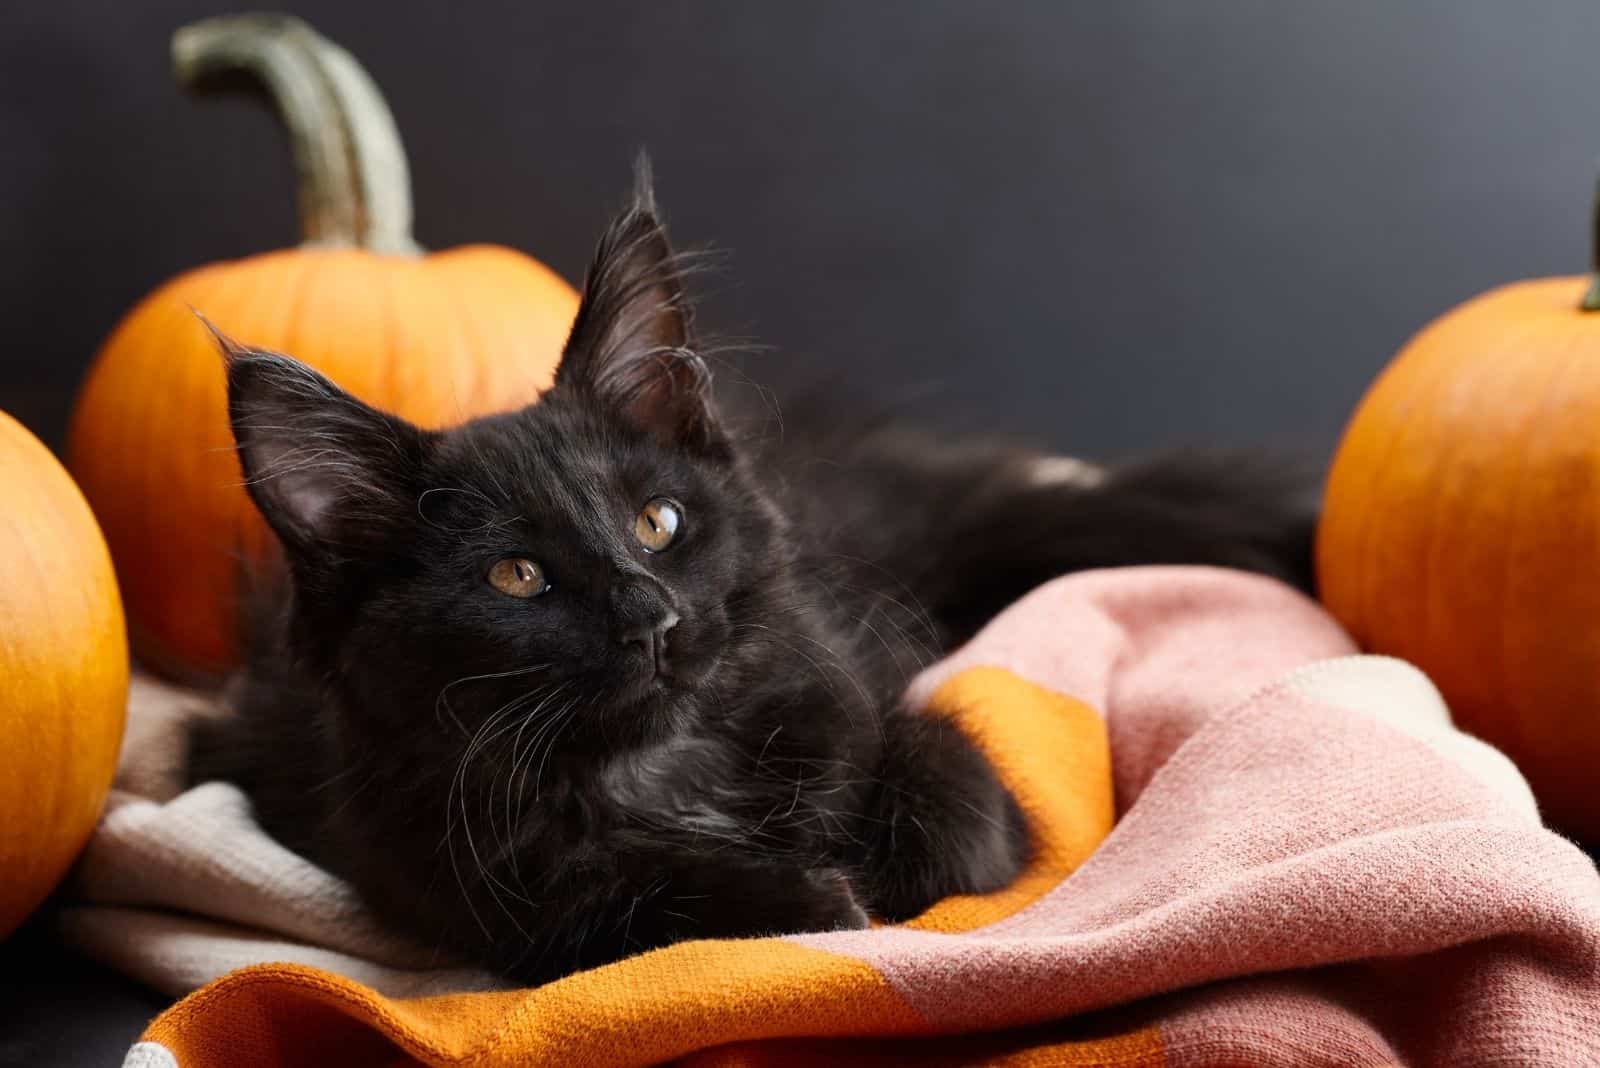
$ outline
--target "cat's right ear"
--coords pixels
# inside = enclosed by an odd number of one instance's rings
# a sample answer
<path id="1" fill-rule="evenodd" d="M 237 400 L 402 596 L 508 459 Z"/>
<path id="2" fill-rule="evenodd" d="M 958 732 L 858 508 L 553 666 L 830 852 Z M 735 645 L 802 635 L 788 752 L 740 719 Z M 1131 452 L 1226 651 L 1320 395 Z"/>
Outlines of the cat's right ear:
<path id="1" fill-rule="evenodd" d="M 720 452 L 725 444 L 709 392 L 710 373 L 694 342 L 691 307 L 683 280 L 683 258 L 673 252 L 657 207 L 648 158 L 641 155 L 636 163 L 632 201 L 605 231 L 588 271 L 580 307 L 556 375 L 557 385 L 584 391 L 667 444 L 709 453 Z"/>
<path id="2" fill-rule="evenodd" d="M 218 334 L 227 372 L 229 417 L 248 492 L 293 559 L 322 560 L 356 554 L 384 526 L 386 517 L 407 515 L 414 504 L 429 439 L 427 434 L 405 421 L 366 405 L 308 366 L 286 355 L 242 347 Z"/>

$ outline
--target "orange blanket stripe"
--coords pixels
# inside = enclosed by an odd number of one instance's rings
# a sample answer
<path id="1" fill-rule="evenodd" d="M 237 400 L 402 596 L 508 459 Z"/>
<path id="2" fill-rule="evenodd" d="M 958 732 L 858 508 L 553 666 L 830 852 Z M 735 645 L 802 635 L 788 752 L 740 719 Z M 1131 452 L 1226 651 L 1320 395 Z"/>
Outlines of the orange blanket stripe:
<path id="1" fill-rule="evenodd" d="M 1039 1030 L 928 1040 L 941 1031 L 938 1022 L 922 1019 L 872 967 L 853 958 L 771 938 L 683 943 L 533 989 L 392 1000 L 342 977 L 303 966 L 267 965 L 235 971 L 189 996 L 151 1023 L 143 1038 L 166 1046 L 183 1067 L 412 1062 L 457 1065 L 595 1065 L 650 1064 L 694 1054 L 693 1065 L 876 1064 L 896 1063 L 1042 1065 L 1162 1065 L 1160 1041 L 1153 1027 L 1122 1034 L 1076 1036 Z M 1012 887 L 993 895 L 947 899 L 913 922 L 914 927 L 945 932 L 966 931 L 1010 916 L 1059 884 L 1108 835 L 1114 819 L 1108 741 L 1099 715 L 1088 706 L 995 668 L 973 668 L 947 680 L 931 697 L 929 713 L 952 716 L 984 750 L 1023 806 L 1034 839 L 1031 865 Z"/>

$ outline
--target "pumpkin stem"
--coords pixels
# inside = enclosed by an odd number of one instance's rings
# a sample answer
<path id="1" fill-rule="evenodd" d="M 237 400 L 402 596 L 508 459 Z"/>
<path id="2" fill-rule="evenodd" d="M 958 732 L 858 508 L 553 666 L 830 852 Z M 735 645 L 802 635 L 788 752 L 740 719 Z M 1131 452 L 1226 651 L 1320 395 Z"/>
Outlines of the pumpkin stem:
<path id="1" fill-rule="evenodd" d="M 1593 236 L 1592 253 L 1592 271 L 1590 283 L 1581 305 L 1584 311 L 1600 311 L 1600 182 L 1597 182 L 1592 215 Z"/>
<path id="2" fill-rule="evenodd" d="M 209 18 L 180 28 L 172 38 L 173 71 L 181 85 L 198 93 L 243 89 L 266 99 L 278 112 L 288 133 L 297 179 L 300 218 L 305 243 L 324 246 L 357 246 L 384 253 L 416 254 L 421 251 L 411 236 L 412 209 L 407 162 L 393 118 L 375 83 L 353 57 L 295 17 L 278 14 L 244 14 Z"/>

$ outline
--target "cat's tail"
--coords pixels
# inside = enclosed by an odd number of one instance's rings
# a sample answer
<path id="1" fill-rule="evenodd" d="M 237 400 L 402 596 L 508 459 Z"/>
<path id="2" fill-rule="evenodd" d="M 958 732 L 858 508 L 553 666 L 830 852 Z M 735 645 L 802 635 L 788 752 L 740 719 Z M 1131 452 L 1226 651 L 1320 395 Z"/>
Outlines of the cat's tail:
<path id="1" fill-rule="evenodd" d="M 1151 564 L 1198 564 L 1238 568 L 1270 575 L 1309 593 L 1314 592 L 1313 539 L 1320 506 L 1320 472 L 1311 464 L 1259 452 L 1189 452 L 1148 456 L 1124 464 L 1101 466 L 1056 457 L 1012 455 L 1004 465 L 991 469 L 987 485 L 970 487 L 972 507 L 955 507 L 945 513 L 960 529 L 947 529 L 952 582 L 929 574 L 922 583 L 960 635 L 970 634 L 1009 603 L 1041 583 L 1070 572 L 1103 567 Z"/>
<path id="2" fill-rule="evenodd" d="M 1167 452 L 1106 468 L 1106 478 L 1080 504 L 1087 510 L 1101 510 L 1108 516 L 1148 517 L 1149 525 L 1142 541 L 1136 536 L 1131 547 L 1153 557 L 1143 562 L 1211 563 L 1267 573 L 1307 592 L 1314 592 L 1313 541 L 1320 510 L 1323 475 L 1320 466 L 1300 458 L 1261 451 L 1212 451 Z"/>

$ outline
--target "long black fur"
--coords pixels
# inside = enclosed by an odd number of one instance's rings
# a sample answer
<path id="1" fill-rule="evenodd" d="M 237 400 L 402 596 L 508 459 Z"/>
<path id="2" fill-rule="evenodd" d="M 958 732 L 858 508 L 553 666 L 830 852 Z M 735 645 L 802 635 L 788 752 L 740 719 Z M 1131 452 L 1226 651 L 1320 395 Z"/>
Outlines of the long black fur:
<path id="1" fill-rule="evenodd" d="M 432 433 L 370 408 L 292 358 L 226 344 L 231 419 L 251 494 L 283 544 L 288 580 L 235 688 L 235 715 L 193 736 L 190 777 L 240 783 L 270 833 L 348 881 L 397 930 L 532 982 L 682 939 L 864 926 L 868 914 L 903 920 L 949 894 L 992 891 L 1012 880 L 1028 854 L 1022 815 L 982 758 L 953 725 L 902 705 L 905 681 L 1034 585 L 1074 569 L 1157 561 L 1248 567 L 1308 587 L 1312 503 L 1292 478 L 1250 464 L 1153 462 L 1065 480 L 1050 458 L 1012 446 L 941 439 L 892 425 L 844 433 L 826 417 L 786 420 L 783 433 L 745 439 L 712 400 L 678 270 L 643 174 L 633 202 L 602 239 L 555 386 L 536 406 Z M 683 506 L 679 541 L 652 555 L 632 533 L 642 504 L 664 495 Z M 484 579 L 506 557 L 538 560 L 552 588 L 528 600 L 503 595 Z M 629 636 L 653 630 L 663 653 Z"/>

